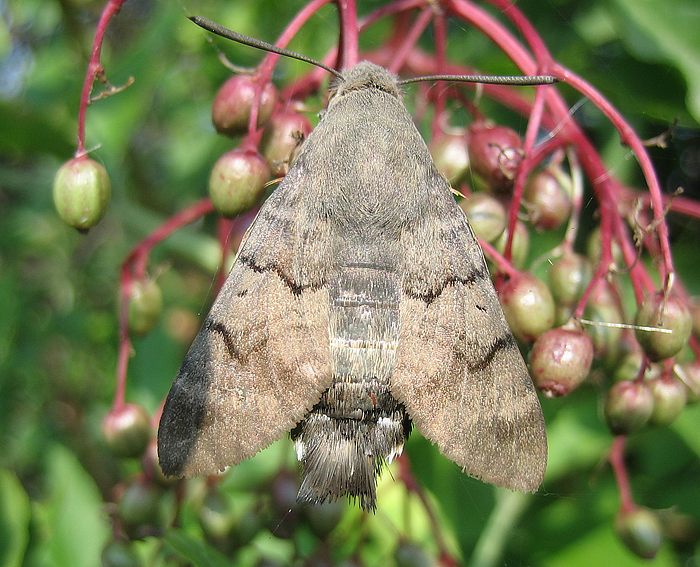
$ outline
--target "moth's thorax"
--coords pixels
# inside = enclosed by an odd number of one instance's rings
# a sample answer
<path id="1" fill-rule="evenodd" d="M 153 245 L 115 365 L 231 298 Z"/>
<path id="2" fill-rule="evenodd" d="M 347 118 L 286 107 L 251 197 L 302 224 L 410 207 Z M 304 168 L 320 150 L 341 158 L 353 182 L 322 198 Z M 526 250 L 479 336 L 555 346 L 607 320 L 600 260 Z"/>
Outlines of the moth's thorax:
<path id="1" fill-rule="evenodd" d="M 318 215 L 329 218 L 346 234 L 361 234 L 371 242 L 381 236 L 396 238 L 400 227 L 423 217 L 427 185 L 421 180 L 439 177 L 426 146 L 411 117 L 397 93 L 395 83 L 386 70 L 368 63 L 376 69 L 379 76 L 395 89 L 394 95 L 377 88 L 361 88 L 357 90 L 345 90 L 335 96 L 319 124 L 306 141 L 296 163 L 305 174 L 312 174 L 317 193 L 310 197 L 308 206 L 318 211 Z"/>

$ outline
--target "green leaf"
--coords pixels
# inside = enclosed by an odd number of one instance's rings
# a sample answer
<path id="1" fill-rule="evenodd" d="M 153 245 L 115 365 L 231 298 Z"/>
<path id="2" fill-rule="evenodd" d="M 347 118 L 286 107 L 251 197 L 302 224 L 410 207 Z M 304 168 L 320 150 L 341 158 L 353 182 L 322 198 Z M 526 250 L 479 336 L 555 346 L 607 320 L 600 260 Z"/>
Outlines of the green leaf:
<path id="1" fill-rule="evenodd" d="M 7 567 L 13 567 L 22 565 L 28 540 L 30 516 L 30 508 L 29 499 L 22 485 L 13 473 L 4 469 L 0 469 L 0 565 Z"/>
<path id="2" fill-rule="evenodd" d="M 186 560 L 190 563 L 199 567 L 229 567 L 231 563 L 230 559 L 226 557 L 205 543 L 200 539 L 194 538 L 184 531 L 175 529 L 171 529 L 165 534 L 164 539 L 167 546 L 180 557 Z"/>
<path id="3" fill-rule="evenodd" d="M 63 446 L 56 445 L 49 452 L 46 458 L 46 473 L 49 495 L 43 506 L 41 531 L 45 534 L 46 540 L 42 553 L 43 564 L 47 565 L 79 567 L 93 567 L 100 564 L 101 551 L 110 533 L 107 517 L 103 510 L 102 498 L 93 480 L 84 469 L 73 453 Z"/>
<path id="4" fill-rule="evenodd" d="M 688 86 L 686 101 L 688 108 L 696 120 L 700 121 L 700 34 L 700 4 L 695 0 L 668 0 L 662 4 L 653 0 L 617 0 L 609 6 L 618 10 L 617 18 L 623 41 L 636 56 L 650 62 L 663 62 L 676 67 L 682 72 Z"/>

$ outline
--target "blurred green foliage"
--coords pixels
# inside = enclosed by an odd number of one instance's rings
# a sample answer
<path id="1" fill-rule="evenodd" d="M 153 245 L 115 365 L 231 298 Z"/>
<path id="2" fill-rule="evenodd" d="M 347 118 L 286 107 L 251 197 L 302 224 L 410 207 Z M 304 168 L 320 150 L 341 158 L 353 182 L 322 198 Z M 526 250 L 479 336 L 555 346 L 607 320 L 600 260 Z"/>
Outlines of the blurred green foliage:
<path id="1" fill-rule="evenodd" d="M 212 95 L 230 73 L 216 58 L 220 48 L 237 64 L 252 66 L 262 58 L 254 49 L 212 42 L 183 16 L 199 12 L 255 37 L 272 40 L 303 2 L 278 0 L 128 1 L 109 29 L 103 55 L 108 77 L 116 86 L 134 76 L 134 86 L 89 108 L 87 145 L 113 178 L 113 200 L 105 220 L 84 236 L 64 226 L 53 210 L 50 189 L 54 172 L 74 151 L 78 98 L 95 23 L 103 3 L 90 0 L 0 0 L 0 331 L 0 565 L 96 565 L 110 533 L 109 512 L 116 484 L 138 470 L 138 463 L 119 462 L 104 448 L 99 425 L 111 403 L 117 343 L 116 299 L 119 267 L 131 247 L 168 217 L 204 195 L 209 168 L 233 143 L 215 134 L 209 118 Z M 599 384 L 590 383 L 565 399 L 543 402 L 550 443 L 550 461 L 545 487 L 535 495 L 505 493 L 466 477 L 417 434 L 407 447 L 417 475 L 435 502 L 451 550 L 472 565 L 629 566 L 641 563 L 616 540 L 612 527 L 619 500 L 605 458 L 611 440 L 600 414 Z M 588 79 L 616 104 L 643 136 L 657 135 L 677 118 L 679 124 L 666 150 L 652 150 L 663 184 L 670 192 L 680 185 L 697 198 L 700 185 L 700 6 L 695 0 L 525 1 L 518 3 L 562 62 Z M 186 347 L 177 331 L 182 313 L 202 313 L 209 301 L 218 257 L 213 218 L 186 229 L 155 250 L 151 263 L 164 293 L 165 313 L 159 326 L 146 337 L 135 339 L 129 374 L 128 398 L 156 411 L 178 367 Z M 629 463 L 635 495 L 640 503 L 688 521 L 665 524 L 671 533 L 653 565 L 668 566 L 697 563 L 700 510 L 700 406 L 689 407 L 672 427 L 647 430 L 630 440 Z M 335 538 L 340 555 L 365 538 L 361 556 L 367 565 L 388 563 L 400 532 L 433 553 L 437 552 L 423 509 L 386 473 L 379 494 L 380 513 L 368 520 L 349 507 Z M 149 564 L 228 565 L 231 559 L 205 542 L 192 512 L 184 511 L 179 527 L 137 543 L 138 554 Z M 498 51 L 479 34 L 456 22 L 450 29 L 449 56 L 493 73 L 514 70 Z M 578 115 L 618 176 L 633 185 L 640 177 L 601 115 L 585 105 Z M 273 476 L 281 456 L 289 461 L 289 444 L 286 440 L 233 471 L 221 490 L 240 499 L 250 490 L 245 482 Z M 688 290 L 700 294 L 696 252 L 698 229 L 687 218 L 671 217 L 675 257 Z M 311 21 L 290 47 L 319 58 L 336 42 L 336 10 L 328 5 Z M 289 542 L 273 537 L 273 531 L 263 531 L 236 564 L 251 565 L 261 556 L 290 561 Z M 282 83 L 308 69 L 302 63 L 282 61 L 275 77 Z M 363 48 L 374 48 L 384 40 L 389 26 L 380 23 L 363 38 Z M 296 535 L 295 545 L 310 557 L 318 544 L 313 534 L 304 532 Z M 532 258 L 552 246 L 551 236 L 536 235 Z M 383 3 L 375 0 L 358 2 L 362 14 Z M 510 122 L 522 133 L 525 120 Z M 573 105 L 577 97 L 563 86 Z"/>

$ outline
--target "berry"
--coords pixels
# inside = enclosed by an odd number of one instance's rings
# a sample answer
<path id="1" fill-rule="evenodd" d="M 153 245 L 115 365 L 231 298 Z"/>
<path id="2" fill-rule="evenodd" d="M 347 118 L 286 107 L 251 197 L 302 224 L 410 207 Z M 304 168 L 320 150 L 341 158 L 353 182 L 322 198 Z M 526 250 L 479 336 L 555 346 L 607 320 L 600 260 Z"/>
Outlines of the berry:
<path id="1" fill-rule="evenodd" d="M 475 192 L 468 196 L 460 202 L 460 206 L 466 213 L 471 227 L 476 235 L 480 238 L 489 242 L 493 242 L 504 232 L 507 222 L 507 214 L 505 209 L 499 201 L 487 193 L 479 192 Z M 518 234 L 516 228 L 516 238 L 519 244 Z"/>
<path id="2" fill-rule="evenodd" d="M 61 166 L 54 177 L 53 196 L 55 207 L 60 217 L 69 225 L 81 231 L 86 231 L 97 224 L 104 215 L 111 196 L 111 183 L 106 170 L 100 163 L 83 156 L 68 161 Z"/>
<path id="3" fill-rule="evenodd" d="M 529 247 L 530 241 L 529 232 L 525 224 L 521 221 L 517 221 L 515 227 L 515 233 L 513 239 L 511 253 L 511 261 L 514 266 L 521 269 L 525 266 L 529 252 Z M 494 243 L 496 249 L 502 254 L 504 254 L 507 240 L 507 232 L 505 229 Z"/>
<path id="4" fill-rule="evenodd" d="M 400 567 L 430 567 L 434 564 L 424 550 L 416 544 L 405 541 L 400 541 L 394 553 L 395 566 Z"/>
<path id="5" fill-rule="evenodd" d="M 551 292 L 558 304 L 569 306 L 575 305 L 582 295 L 592 276 L 592 270 L 589 261 L 583 256 L 572 252 L 566 254 L 554 261 L 549 272 L 549 277 Z"/>
<path id="6" fill-rule="evenodd" d="M 562 186 L 556 176 L 548 171 L 542 171 L 533 175 L 529 180 L 525 188 L 523 197 L 528 211 L 529 219 L 536 228 L 542 230 L 550 230 L 559 228 L 570 216 L 572 207 L 571 199 L 568 193 Z"/>
<path id="7" fill-rule="evenodd" d="M 464 177 L 469 167 L 469 158 L 468 147 L 465 135 L 444 134 L 433 139 L 429 145 L 429 149 L 436 167 L 454 188 Z"/>
<path id="8" fill-rule="evenodd" d="M 557 397 L 566 395 L 579 386 L 588 375 L 593 359 L 593 348 L 592 339 L 581 330 L 573 326 L 551 329 L 538 337 L 530 353 L 530 366 L 534 383 L 547 397 Z"/>
<path id="9" fill-rule="evenodd" d="M 468 134 L 468 142 L 469 156 L 472 169 L 486 182 L 490 189 L 496 192 L 508 192 L 512 190 L 513 183 L 516 172 L 522 158 L 522 143 L 519 135 L 512 129 L 502 126 L 491 126 L 481 122 L 476 122 L 470 126 Z"/>
<path id="10" fill-rule="evenodd" d="M 136 553 L 133 548 L 128 542 L 121 540 L 112 540 L 103 548 L 101 556 L 101 563 L 102 567 L 140 567 L 142 563 L 139 557 Z"/>
<path id="11" fill-rule="evenodd" d="M 688 343 L 692 328 L 692 320 L 688 308 L 682 301 L 675 297 L 670 297 L 665 301 L 662 295 L 656 294 L 644 300 L 637 313 L 636 324 L 641 326 L 672 330 L 670 334 L 639 329 L 635 330 L 637 339 L 649 358 L 654 362 L 674 356 Z"/>
<path id="12" fill-rule="evenodd" d="M 107 445 L 114 454 L 121 457 L 140 457 L 146 449 L 151 438 L 152 433 L 149 415 L 141 405 L 128 403 L 117 409 L 113 409 L 107 414 L 102 423 L 102 432 Z"/>
<path id="13" fill-rule="evenodd" d="M 214 206 L 222 215 L 231 217 L 242 213 L 253 207 L 262 197 L 264 191 L 265 183 L 270 179 L 270 171 L 266 160 L 256 152 L 237 149 L 223 154 L 215 164 L 210 175 L 209 186 L 209 193 Z"/>
<path id="14" fill-rule="evenodd" d="M 285 175 L 304 139 L 312 130 L 311 122 L 304 116 L 295 112 L 275 113 L 266 126 L 261 146 L 263 155 L 270 164 L 272 175 L 277 176 Z"/>
<path id="15" fill-rule="evenodd" d="M 662 530 L 660 522 L 656 514 L 649 509 L 638 507 L 628 512 L 621 512 L 616 519 L 615 528 L 617 535 L 632 552 L 644 559 L 652 559 L 658 551 L 662 542 Z"/>
<path id="16" fill-rule="evenodd" d="M 144 335 L 154 328 L 159 321 L 162 310 L 163 303 L 161 290 L 155 281 L 151 279 L 142 280 L 134 282 L 131 289 L 130 298 L 128 309 L 128 318 L 130 331 L 139 335 Z"/>
<path id="17" fill-rule="evenodd" d="M 143 527 L 157 525 L 159 521 L 160 490 L 153 484 L 140 480 L 136 480 L 127 486 L 122 495 L 118 505 L 118 510 L 119 516 L 131 534 L 135 534 L 139 536 L 144 533 Z"/>
<path id="18" fill-rule="evenodd" d="M 230 78 L 224 83 L 217 93 L 212 106 L 212 120 L 217 132 L 231 136 L 241 134 L 247 131 L 250 114 L 256 91 L 255 79 L 247 75 L 238 75 Z M 260 127 L 266 123 L 273 111 L 277 97 L 277 91 L 271 83 L 266 83 L 262 90 L 257 121 L 257 126 Z"/>
<path id="19" fill-rule="evenodd" d="M 639 430 L 647 424 L 653 412 L 654 400 L 651 390 L 645 382 L 631 381 L 616 382 L 611 388 L 608 393 L 605 405 L 605 416 L 609 427 L 614 434 L 628 434 Z"/>
<path id="20" fill-rule="evenodd" d="M 679 381 L 673 378 L 661 377 L 649 381 L 648 384 L 651 389 L 654 400 L 654 406 L 650 421 L 652 424 L 664 426 L 671 424 L 680 414 L 685 406 L 687 401 L 687 391 L 685 386 Z"/>
<path id="21" fill-rule="evenodd" d="M 543 282 L 532 275 L 527 273 L 522 273 L 512 278 L 500 287 L 499 294 L 506 319 L 515 337 L 524 342 L 532 341 L 550 329 L 554 323 L 555 311 L 554 301 L 548 288 Z"/>

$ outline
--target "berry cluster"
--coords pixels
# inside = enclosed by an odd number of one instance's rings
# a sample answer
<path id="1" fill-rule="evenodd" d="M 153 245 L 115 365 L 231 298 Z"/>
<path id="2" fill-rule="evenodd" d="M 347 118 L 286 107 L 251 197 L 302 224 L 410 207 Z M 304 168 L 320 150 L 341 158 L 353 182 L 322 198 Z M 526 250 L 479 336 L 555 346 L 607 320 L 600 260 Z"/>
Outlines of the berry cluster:
<path id="1" fill-rule="evenodd" d="M 610 460 L 622 500 L 616 526 L 621 541 L 640 557 L 653 557 L 662 543 L 662 527 L 656 513 L 633 502 L 624 456 L 625 437 L 649 426 L 669 426 L 700 393 L 700 309 L 692 303 L 673 267 L 664 214 L 675 201 L 662 195 L 642 142 L 605 98 L 582 79 L 553 60 L 536 31 L 519 10 L 506 0 L 492 0 L 524 37 L 522 44 L 503 24 L 468 0 L 443 0 L 441 12 L 431 10 L 432 2 L 393 2 L 357 22 L 353 2 L 340 3 L 343 41 L 338 59 L 349 65 L 357 58 L 357 34 L 380 17 L 395 17 L 392 39 L 366 57 L 404 75 L 466 70 L 445 60 L 446 15 L 467 22 L 494 39 L 525 73 L 550 73 L 586 95 L 608 117 L 637 157 L 648 184 L 648 192 L 634 191 L 609 175 L 599 154 L 568 113 L 568 108 L 554 87 L 537 87 L 533 97 L 506 86 L 485 86 L 481 95 L 523 115 L 529 122 L 524 136 L 483 116 L 476 103 L 465 100 L 465 87 L 445 86 L 417 91 L 414 104 L 420 125 L 424 125 L 435 164 L 451 184 L 487 257 L 508 323 L 526 355 L 534 383 L 545 397 L 564 397 L 587 382 L 600 390 L 605 420 L 611 432 Z M 215 210 L 221 217 L 219 233 L 224 260 L 231 219 L 258 207 L 269 183 L 285 174 L 311 128 L 308 97 L 323 91 L 320 72 L 313 70 L 279 92 L 270 79 L 277 56 L 269 55 L 253 73 L 232 76 L 213 98 L 212 121 L 218 133 L 236 139 L 236 146 L 216 160 L 209 178 L 209 197 L 176 215 L 137 246 L 124 263 L 121 285 L 121 340 L 115 404 L 102 425 L 106 444 L 121 458 L 142 458 L 142 473 L 119 488 L 114 515 L 117 538 L 105 550 L 105 565 L 131 565 L 138 561 L 126 540 L 145 537 L 177 523 L 181 514 L 195 513 L 204 538 L 225 554 L 243 550 L 268 526 L 280 539 L 311 533 L 320 543 L 304 564 L 330 565 L 334 530 L 342 521 L 344 507 L 336 502 L 316 508 L 299 507 L 295 502 L 298 478 L 286 464 L 274 474 L 261 476 L 233 501 L 224 481 L 175 481 L 162 477 L 155 453 L 151 418 L 140 406 L 124 402 L 131 334 L 146 334 L 158 321 L 163 302 L 157 283 L 146 275 L 151 248 L 185 225 Z M 67 224 L 86 232 L 102 218 L 110 198 L 110 182 L 104 167 L 85 155 L 82 130 L 77 157 L 63 165 L 55 177 L 54 196 L 57 211 Z M 418 496 L 436 533 L 437 553 L 443 565 L 455 564 L 426 495 L 403 459 L 399 476 L 408 492 Z M 399 536 L 394 552 L 397 565 L 423 565 L 429 562 L 423 550 Z M 283 47 L 323 2 L 309 2 L 276 43 Z M 425 54 L 415 43 L 422 30 L 432 20 L 435 29 L 436 55 Z M 549 233 L 557 245 L 535 259 L 530 252 L 530 238 Z M 585 199 L 596 201 L 595 228 L 583 235 Z M 472 116 L 466 127 L 452 125 L 451 108 L 464 105 Z M 98 48 L 107 23 L 122 2 L 110 1 L 95 38 Z M 97 48 L 86 79 L 91 85 L 100 68 Z M 363 565 L 360 556 L 351 551 L 343 554 L 344 565 Z M 84 92 L 80 124 L 82 128 L 90 89 Z M 273 559 L 262 557 L 257 565 L 274 565 Z M 419 7 L 414 22 L 404 16 Z M 651 269 L 658 272 L 658 290 Z"/>

